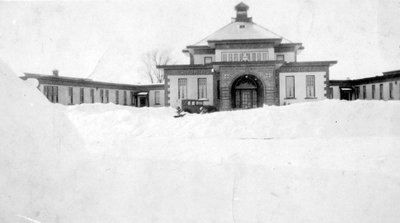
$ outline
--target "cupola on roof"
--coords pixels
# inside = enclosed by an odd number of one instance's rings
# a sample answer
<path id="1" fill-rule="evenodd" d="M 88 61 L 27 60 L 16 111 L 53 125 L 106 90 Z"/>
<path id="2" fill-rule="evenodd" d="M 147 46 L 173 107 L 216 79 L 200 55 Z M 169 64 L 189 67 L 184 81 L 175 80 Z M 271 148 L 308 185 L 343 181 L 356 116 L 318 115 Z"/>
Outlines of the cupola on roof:
<path id="1" fill-rule="evenodd" d="M 247 16 L 247 12 L 249 8 L 250 7 L 242 2 L 235 6 L 235 11 L 236 9 L 237 13 L 235 20 L 237 22 L 250 22 L 253 20 Z"/>

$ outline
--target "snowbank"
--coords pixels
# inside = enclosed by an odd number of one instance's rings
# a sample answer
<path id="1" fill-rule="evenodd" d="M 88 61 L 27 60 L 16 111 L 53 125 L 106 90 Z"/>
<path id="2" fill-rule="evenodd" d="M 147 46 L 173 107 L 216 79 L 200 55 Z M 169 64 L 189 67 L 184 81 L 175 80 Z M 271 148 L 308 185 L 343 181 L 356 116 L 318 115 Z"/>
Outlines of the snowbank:
<path id="1" fill-rule="evenodd" d="M 397 222 L 400 217 L 399 203 L 400 197 L 400 152 L 398 148 L 400 102 L 384 102 L 358 101 L 354 102 L 332 101 L 317 102 L 283 107 L 269 107 L 246 111 L 225 112 L 203 115 L 189 115 L 179 119 L 173 118 L 175 111 L 169 108 L 132 108 L 108 104 L 84 105 L 68 107 L 68 115 L 85 139 L 98 169 L 91 178 L 94 182 L 101 182 L 84 193 L 89 197 L 99 197 L 97 205 L 93 205 L 93 212 L 106 214 L 86 217 L 97 222 L 115 221 L 122 222 L 312 222 Z"/>
<path id="2" fill-rule="evenodd" d="M 400 136 L 400 101 L 394 101 L 387 102 L 381 101 L 358 101 L 352 102 L 327 100 L 321 102 L 297 104 L 283 107 L 273 106 L 250 110 L 213 113 L 204 115 L 190 114 L 180 119 L 173 118 L 174 110 L 170 108 L 136 108 L 117 106 L 110 104 L 105 106 L 100 104 L 94 105 L 85 105 L 69 107 L 69 117 L 78 125 L 81 132 L 85 137 L 103 139 L 111 135 L 113 140 L 121 140 L 126 137 L 132 138 L 149 137 L 210 138 L 210 137 L 243 139 L 248 138 L 268 139 L 277 138 L 322 137 L 321 138 L 367 136 Z M 97 134 L 92 134 L 95 130 Z"/>
<path id="3" fill-rule="evenodd" d="M 83 143 L 75 128 L 66 117 L 61 106 L 51 104 L 35 87 L 35 83 L 31 81 L 25 82 L 18 78 L 4 63 L 0 61 L 0 87 L 1 91 L 0 98 L 0 206 L 0 222 L 27 222 L 26 218 L 37 219 L 46 219 L 46 222 L 57 222 L 58 218 L 70 219 L 68 209 L 73 207 L 75 196 L 72 189 L 76 184 L 74 177 L 78 168 L 79 154 L 85 154 L 80 151 Z"/>

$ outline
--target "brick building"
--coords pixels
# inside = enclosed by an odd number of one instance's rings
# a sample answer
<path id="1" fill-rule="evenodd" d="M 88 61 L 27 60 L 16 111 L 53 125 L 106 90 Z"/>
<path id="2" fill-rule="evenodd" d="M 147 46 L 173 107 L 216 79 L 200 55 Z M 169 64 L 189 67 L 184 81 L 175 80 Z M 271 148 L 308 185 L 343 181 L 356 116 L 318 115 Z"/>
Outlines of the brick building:
<path id="1" fill-rule="evenodd" d="M 337 63 L 336 61 L 311 61 L 301 62 L 296 59 L 304 48 L 301 43 L 292 42 L 253 22 L 252 18 L 248 16 L 248 5 L 241 3 L 235 6 L 236 17 L 228 24 L 207 37 L 192 45 L 187 46 L 183 51 L 190 59 L 190 65 L 174 65 L 158 66 L 164 71 L 165 85 L 165 105 L 175 107 L 180 106 L 182 99 L 205 99 L 207 105 L 214 105 L 220 110 L 244 109 L 260 107 L 264 105 L 283 105 L 301 102 L 321 100 L 328 98 L 329 82 L 329 67 Z"/>

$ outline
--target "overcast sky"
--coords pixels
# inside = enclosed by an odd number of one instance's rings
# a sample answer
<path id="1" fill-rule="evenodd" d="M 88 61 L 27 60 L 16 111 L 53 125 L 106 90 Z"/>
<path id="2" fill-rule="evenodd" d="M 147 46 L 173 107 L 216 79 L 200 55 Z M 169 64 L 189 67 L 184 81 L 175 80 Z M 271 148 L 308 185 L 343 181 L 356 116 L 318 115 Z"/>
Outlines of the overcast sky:
<path id="1" fill-rule="evenodd" d="M 19 75 L 25 72 L 50 74 L 53 69 L 59 69 L 61 75 L 87 77 L 97 80 L 132 83 L 148 81 L 146 77 L 140 74 L 141 58 L 145 52 L 154 49 L 171 49 L 178 63 L 188 63 L 189 59 L 182 54 L 181 50 L 205 37 L 230 22 L 235 15 L 234 7 L 240 0 L 145 0 L 141 1 L 74 1 L 54 2 L 50 1 L 40 2 L 33 1 L 23 2 L 0 2 L 0 58 L 10 65 Z M 400 69 L 400 0 L 245 0 L 250 7 L 249 15 L 253 17 L 253 21 L 281 35 L 294 42 L 302 42 L 306 49 L 299 55 L 299 61 L 337 60 L 338 64 L 331 68 L 330 79 L 356 78 L 379 75 L 384 71 Z"/>

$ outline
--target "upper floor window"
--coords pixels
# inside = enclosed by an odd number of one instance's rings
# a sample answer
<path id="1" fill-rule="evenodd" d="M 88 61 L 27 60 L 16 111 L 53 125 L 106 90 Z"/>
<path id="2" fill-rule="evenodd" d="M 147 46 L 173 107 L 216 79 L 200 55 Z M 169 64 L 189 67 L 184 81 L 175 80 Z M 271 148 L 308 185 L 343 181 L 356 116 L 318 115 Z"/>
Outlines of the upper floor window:
<path id="1" fill-rule="evenodd" d="M 295 81 L 294 76 L 286 76 L 286 98 L 294 98 L 295 96 Z"/>
<path id="2" fill-rule="evenodd" d="M 208 64 L 212 63 L 212 57 L 204 57 L 204 64 Z"/>
<path id="3" fill-rule="evenodd" d="M 315 76 L 313 75 L 306 75 L 306 97 L 309 98 L 315 98 Z"/>
<path id="4" fill-rule="evenodd" d="M 207 79 L 205 78 L 198 78 L 198 97 L 199 99 L 203 98 L 207 98 Z"/>
<path id="5" fill-rule="evenodd" d="M 233 54 L 234 58 L 233 56 L 233 61 L 239 61 L 239 54 L 237 53 L 235 53 Z"/>
<path id="6" fill-rule="evenodd" d="M 228 61 L 228 54 L 227 53 L 223 53 L 222 56 L 222 61 L 224 62 Z"/>
<path id="7" fill-rule="evenodd" d="M 285 61 L 285 56 L 283 55 L 277 55 L 276 58 L 277 61 Z"/>
<path id="8" fill-rule="evenodd" d="M 241 61 L 265 61 L 269 59 L 268 54 L 268 52 L 264 52 L 236 52 L 222 53 L 221 56 L 221 60 L 222 62 Z"/>
<path id="9" fill-rule="evenodd" d="M 178 99 L 186 99 L 187 97 L 187 78 L 179 78 L 178 81 Z"/>

